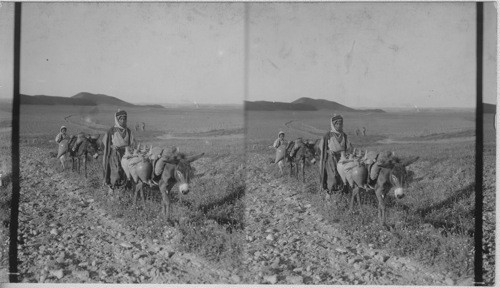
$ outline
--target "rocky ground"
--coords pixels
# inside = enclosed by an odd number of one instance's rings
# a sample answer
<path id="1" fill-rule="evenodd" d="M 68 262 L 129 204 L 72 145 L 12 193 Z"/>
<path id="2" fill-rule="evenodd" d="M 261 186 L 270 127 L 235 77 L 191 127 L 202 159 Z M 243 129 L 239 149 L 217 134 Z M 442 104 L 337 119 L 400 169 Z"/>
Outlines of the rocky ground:
<path id="1" fill-rule="evenodd" d="M 241 281 L 240 277 L 226 270 L 214 268 L 211 264 L 195 255 L 178 252 L 175 247 L 179 239 L 179 233 L 173 227 L 165 226 L 164 239 L 139 239 L 135 233 L 126 228 L 100 208 L 93 197 L 92 189 L 104 190 L 101 186 L 94 188 L 88 186 L 88 182 L 70 172 L 59 172 L 54 158 L 50 158 L 48 149 L 29 147 L 21 147 L 21 197 L 19 211 L 19 261 L 20 281 L 25 282 L 73 282 L 138 283 L 237 283 Z"/>
<path id="2" fill-rule="evenodd" d="M 378 285 L 382 284 L 403 285 L 471 285 L 472 278 L 465 283 L 459 283 L 410 259 L 393 257 L 386 251 L 373 249 L 373 245 L 353 245 L 343 232 L 339 225 L 328 223 L 315 210 L 311 204 L 297 199 L 302 187 L 287 177 L 276 178 L 272 170 L 277 168 L 269 164 L 266 156 L 255 153 L 247 153 L 246 232 L 245 267 L 249 275 L 245 282 L 254 283 L 289 284 L 357 284 Z"/>
<path id="3" fill-rule="evenodd" d="M 472 279 L 459 282 L 410 259 L 392 256 L 388 251 L 376 249 L 370 244 L 355 244 L 345 235 L 340 225 L 329 223 L 315 210 L 314 206 L 298 197 L 303 187 L 287 177 L 276 177 L 276 168 L 268 163 L 267 155 L 247 153 L 246 173 L 245 260 L 239 276 L 230 271 L 218 268 L 207 261 L 193 254 L 179 252 L 176 248 L 180 236 L 176 229 L 166 226 L 163 239 L 139 239 L 137 234 L 106 213 L 93 197 L 92 188 L 87 181 L 70 172 L 59 172 L 54 158 L 48 157 L 50 150 L 42 148 L 21 147 L 21 198 L 19 210 L 19 262 L 20 280 L 26 282 L 182 283 L 235 283 L 290 284 L 435 285 L 472 285 Z M 486 232 L 488 253 L 484 259 L 489 266 L 486 276 L 494 282 L 494 233 Z M 488 227 L 494 227 L 494 210 L 487 208 L 484 219 Z M 494 181 L 486 181 L 487 189 L 494 187 Z M 495 164 L 491 161 L 485 164 L 489 167 Z"/>
<path id="4" fill-rule="evenodd" d="M 483 190 L 483 246 L 483 280 L 486 285 L 495 285 L 495 247 L 496 215 L 495 211 L 496 195 L 496 172 L 495 165 L 496 167 L 495 146 L 493 145 L 485 145 L 484 149 Z"/>

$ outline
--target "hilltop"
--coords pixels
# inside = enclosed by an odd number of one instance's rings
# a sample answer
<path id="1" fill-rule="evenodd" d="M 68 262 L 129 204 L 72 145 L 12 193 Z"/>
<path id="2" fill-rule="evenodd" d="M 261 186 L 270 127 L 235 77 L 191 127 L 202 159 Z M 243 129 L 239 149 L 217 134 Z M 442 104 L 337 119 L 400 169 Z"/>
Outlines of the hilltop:
<path id="1" fill-rule="evenodd" d="M 317 111 L 316 107 L 310 105 L 297 103 L 276 102 L 266 101 L 254 101 L 256 102 L 249 101 L 245 101 L 245 110 L 264 111 L 276 111 L 280 110 L 301 111 Z"/>
<path id="2" fill-rule="evenodd" d="M 32 96 L 23 94 L 20 95 L 20 105 L 65 105 L 88 106 L 93 106 L 108 105 L 124 107 L 137 107 L 160 108 L 165 108 L 160 105 L 136 105 L 122 100 L 116 97 L 111 96 L 103 94 L 94 94 L 86 92 L 81 92 L 71 97 L 52 96 L 42 95 L 36 95 Z"/>
<path id="3" fill-rule="evenodd" d="M 357 109 L 351 108 L 333 101 L 322 99 L 315 99 L 304 97 L 302 97 L 290 103 L 286 102 L 257 101 L 254 102 L 250 101 L 245 101 L 245 110 L 270 111 L 286 110 L 297 111 L 309 111 L 326 110 L 330 110 L 346 112 L 371 112 L 384 113 L 385 111 L 381 109 Z"/>
<path id="4" fill-rule="evenodd" d="M 323 99 L 314 99 L 306 97 L 302 97 L 292 102 L 292 103 L 309 105 L 314 107 L 318 110 L 333 110 L 349 112 L 354 112 L 357 110 L 338 103 L 334 101 L 331 101 Z"/>
<path id="5" fill-rule="evenodd" d="M 71 97 L 73 99 L 80 99 L 90 101 L 95 103 L 98 105 L 110 105 L 128 107 L 130 107 L 137 106 L 112 96 L 110 96 L 103 94 L 94 94 L 86 92 L 81 92 Z"/>

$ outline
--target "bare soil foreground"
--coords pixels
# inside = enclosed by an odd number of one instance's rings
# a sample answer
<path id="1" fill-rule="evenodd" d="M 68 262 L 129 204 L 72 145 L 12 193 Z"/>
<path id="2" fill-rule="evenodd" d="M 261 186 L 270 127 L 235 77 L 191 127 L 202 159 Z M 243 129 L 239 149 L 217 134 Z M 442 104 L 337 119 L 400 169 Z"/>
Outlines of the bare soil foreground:
<path id="1" fill-rule="evenodd" d="M 176 248 L 176 242 L 181 241 L 182 236 L 173 228 L 164 230 L 165 239 L 160 240 L 144 237 L 108 213 L 96 203 L 96 194 L 102 192 L 99 186 L 93 181 L 86 182 L 68 172 L 60 173 L 51 167 L 54 163 L 49 159 L 37 155 L 48 155 L 48 150 L 32 147 L 23 147 L 21 155 L 23 164 L 21 173 L 25 176 L 22 183 L 22 197 L 20 207 L 20 269 L 24 281 L 35 282 L 55 281 L 66 282 L 84 282 L 135 283 L 145 282 L 156 283 L 232 283 L 232 271 L 217 268 L 195 254 L 179 252 Z M 89 191 L 85 184 L 97 186 L 94 192 Z"/>
<path id="2" fill-rule="evenodd" d="M 249 279 L 252 283 L 291 284 L 365 285 L 450 285 L 454 281 L 444 274 L 424 266 L 409 258 L 392 256 L 390 252 L 383 249 L 376 249 L 373 244 L 356 241 L 347 235 L 341 225 L 328 221 L 311 202 L 301 196 L 300 184 L 291 182 L 286 179 L 276 179 L 271 167 L 261 168 L 268 158 L 255 153 L 249 153 L 247 164 L 247 192 L 246 235 L 245 264 L 253 278 Z M 383 236 L 390 237 L 390 233 L 379 231 Z"/>
<path id="3" fill-rule="evenodd" d="M 389 230 L 383 229 L 377 220 L 376 199 L 373 192 L 362 193 L 363 206 L 352 213 L 348 211 L 348 196 L 337 194 L 327 199 L 324 192 L 318 189 L 318 168 L 314 164 L 307 167 L 305 184 L 289 176 L 289 167 L 284 176 L 279 175 L 278 167 L 269 161 L 274 158 L 274 150 L 269 147 L 277 137 L 278 131 L 283 130 L 288 141 L 302 136 L 307 139 L 318 139 L 328 130 L 330 112 L 268 112 L 247 111 L 247 118 L 246 239 L 246 263 L 255 283 L 371 284 L 422 285 L 473 285 L 474 229 L 475 126 L 473 111 L 440 111 L 385 113 L 344 113 L 344 129 L 356 148 L 379 151 L 393 151 L 402 158 L 420 156 L 419 160 L 406 169 L 411 170 L 406 196 L 399 201 L 388 193 L 387 205 Z M 495 283 L 492 273 L 492 236 L 485 236 L 489 249 L 485 269 L 486 284 Z M 491 199 L 494 195 L 494 168 L 485 174 L 484 194 Z M 491 138 L 485 158 L 485 166 L 494 163 Z M 488 230 L 492 229 L 492 201 L 488 205 Z M 367 134 L 356 136 L 354 131 L 367 127 Z M 490 134 L 493 127 L 487 127 Z"/>
<path id="4" fill-rule="evenodd" d="M 21 282 L 108 283 L 239 283 L 241 279 L 241 259 L 243 247 L 244 188 L 243 139 L 239 137 L 217 139 L 213 134 L 207 142 L 202 136 L 210 131 L 220 131 L 214 134 L 224 135 L 223 130 L 235 131 L 243 127 L 242 110 L 189 110 L 183 111 L 129 110 L 129 124 L 142 145 L 158 145 L 165 148 L 176 146 L 189 155 L 205 152 L 204 157 L 191 164 L 195 170 L 189 194 L 180 196 L 176 185 L 172 191 L 174 198 L 172 215 L 173 224 L 166 221 L 160 213 L 160 196 L 157 189 L 147 190 L 146 208 L 139 200 L 137 207 L 133 205 L 131 192 L 122 193 L 119 197 L 110 198 L 102 184 L 101 158 L 90 162 L 89 178 L 85 179 L 83 175 L 69 170 L 61 171 L 60 162 L 50 155 L 58 150 L 53 140 L 61 125 L 67 125 L 70 135 L 82 131 L 102 134 L 105 128 L 113 124 L 114 107 L 88 111 L 72 111 L 73 107 L 22 107 L 21 134 L 21 201 L 19 209 L 19 266 Z M 135 121 L 146 121 L 146 131 L 133 129 Z M 158 137 L 166 134 L 186 136 L 167 140 Z M 45 121 L 46 126 L 39 125 L 39 121 Z M 46 109 L 52 109 L 49 115 Z"/>

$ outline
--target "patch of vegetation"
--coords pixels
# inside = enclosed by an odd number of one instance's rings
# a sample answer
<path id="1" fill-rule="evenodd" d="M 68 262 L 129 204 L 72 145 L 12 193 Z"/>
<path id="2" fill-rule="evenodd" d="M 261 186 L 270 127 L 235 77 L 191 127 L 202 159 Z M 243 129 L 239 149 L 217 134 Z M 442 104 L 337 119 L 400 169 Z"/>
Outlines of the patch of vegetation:
<path id="1" fill-rule="evenodd" d="M 137 198 L 137 206 L 133 206 L 133 196 L 132 191 L 121 191 L 120 200 L 110 199 L 102 185 L 100 163 L 93 162 L 90 166 L 90 175 L 87 181 L 87 186 L 98 204 L 110 215 L 124 224 L 141 238 L 152 240 L 157 239 L 161 243 L 175 244 L 177 249 L 198 255 L 217 265 L 232 269 L 239 266 L 242 260 L 244 217 L 244 172 L 241 155 L 230 155 L 215 155 L 199 160 L 199 164 L 193 164 L 197 169 L 191 183 L 192 190 L 186 195 L 179 195 L 176 185 L 173 189 L 171 219 L 180 233 L 180 238 L 174 240 L 167 237 L 165 233 L 168 226 L 173 224 L 167 222 L 161 214 L 161 196 L 157 188 L 146 189 L 146 208 L 144 209 L 141 200 Z M 208 169 L 208 172 L 199 172 Z M 233 174 L 229 176 L 231 170 Z"/>
<path id="2" fill-rule="evenodd" d="M 373 192 L 361 192 L 362 204 L 359 209 L 356 203 L 352 214 L 348 208 L 351 195 L 335 195 L 325 202 L 325 193 L 318 188 L 318 177 L 317 167 L 310 167 L 306 173 L 306 186 L 286 176 L 282 180 L 293 189 L 303 190 L 298 196 L 313 205 L 328 222 L 338 224 L 352 240 L 354 245 L 358 243 L 372 244 L 375 248 L 387 250 L 395 256 L 409 257 L 445 273 L 450 272 L 457 277 L 471 277 L 473 272 L 474 236 L 475 143 L 471 141 L 440 143 L 377 143 L 384 138 L 422 140 L 445 139 L 473 136 L 474 123 L 464 119 L 460 113 L 441 115 L 429 113 L 425 115 L 411 114 L 406 115 L 389 113 L 365 116 L 358 114 L 344 113 L 345 130 L 355 147 L 364 150 L 387 151 L 395 151 L 400 158 L 419 156 L 419 160 L 410 166 L 409 185 L 405 198 L 397 200 L 389 193 L 386 205 L 387 223 L 392 226 L 392 230 L 387 230 L 378 223 L 377 200 Z M 291 115 L 250 112 L 247 116 L 247 151 L 269 155 L 269 159 L 274 158 L 274 150 L 267 148 L 277 136 L 277 131 L 284 130 L 288 140 L 298 137 L 310 137 L 306 132 L 292 129 L 288 130 L 281 125 L 291 120 L 300 121 L 314 127 L 328 129 L 328 113 L 295 114 Z M 367 127 L 368 136 L 355 136 L 352 131 L 363 126 Z"/>

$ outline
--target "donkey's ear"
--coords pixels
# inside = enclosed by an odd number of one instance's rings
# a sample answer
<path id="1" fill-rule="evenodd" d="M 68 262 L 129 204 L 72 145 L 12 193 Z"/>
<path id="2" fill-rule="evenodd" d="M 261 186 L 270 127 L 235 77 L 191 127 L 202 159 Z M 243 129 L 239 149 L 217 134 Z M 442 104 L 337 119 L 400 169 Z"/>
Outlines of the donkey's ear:
<path id="1" fill-rule="evenodd" d="M 388 159 L 385 159 L 377 161 L 378 162 L 378 166 L 382 168 L 386 168 L 390 169 L 394 168 L 395 164 L 392 160 Z"/>
<path id="2" fill-rule="evenodd" d="M 417 161 L 420 158 L 417 156 L 412 158 L 411 158 L 403 161 L 402 163 L 403 167 L 404 165 L 405 167 L 410 165 Z"/>
<path id="3" fill-rule="evenodd" d="M 202 153 L 194 156 L 190 156 L 192 157 L 187 158 L 187 160 L 189 163 L 193 162 L 197 160 L 203 156 L 204 156 L 205 153 Z"/>
<path id="4" fill-rule="evenodd" d="M 379 167 L 384 168 L 390 169 L 394 168 L 395 165 L 391 162 L 385 162 L 387 163 L 378 164 Z"/>

